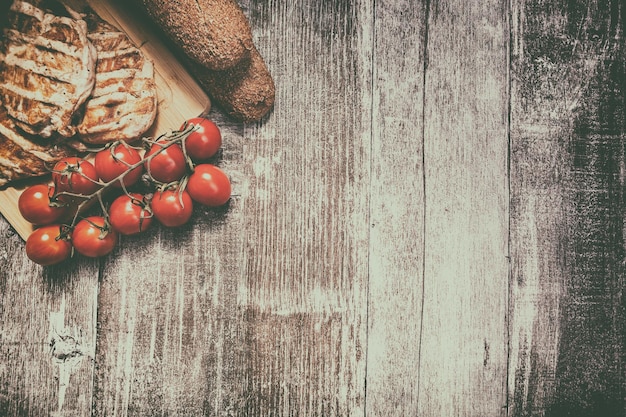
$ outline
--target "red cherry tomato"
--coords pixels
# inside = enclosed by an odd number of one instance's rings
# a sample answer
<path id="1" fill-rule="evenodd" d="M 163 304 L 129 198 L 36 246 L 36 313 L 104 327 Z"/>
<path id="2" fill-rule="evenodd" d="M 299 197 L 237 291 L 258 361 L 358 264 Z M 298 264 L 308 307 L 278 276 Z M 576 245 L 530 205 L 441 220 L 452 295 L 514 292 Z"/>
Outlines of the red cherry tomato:
<path id="1" fill-rule="evenodd" d="M 71 237 L 72 243 L 77 252 L 88 257 L 98 257 L 103 256 L 111 252 L 117 243 L 118 237 L 117 233 L 106 224 L 104 217 L 100 216 L 91 216 L 79 221 L 74 227 Z"/>
<path id="2" fill-rule="evenodd" d="M 53 170 L 52 177 L 57 193 L 66 192 L 85 195 L 93 194 L 100 186 L 97 182 L 98 176 L 95 168 L 90 162 L 77 157 L 66 157 L 56 163 Z M 62 199 L 66 201 L 67 197 Z"/>
<path id="3" fill-rule="evenodd" d="M 68 208 L 60 203 L 51 203 L 50 197 L 54 195 L 54 186 L 49 186 L 45 184 L 36 184 L 25 189 L 20 196 L 18 200 L 18 207 L 21 214 L 25 220 L 35 225 L 43 225 L 55 223 L 68 212 Z"/>
<path id="4" fill-rule="evenodd" d="M 124 194 L 114 200 L 109 209 L 110 223 L 114 230 L 123 235 L 131 235 L 139 233 L 146 230 L 150 225 L 152 221 L 152 213 L 147 202 L 145 200 L 143 195 L 136 193 L 132 193 L 129 195 Z"/>
<path id="5" fill-rule="evenodd" d="M 57 264 L 69 258 L 71 254 L 72 245 L 66 238 L 61 236 L 61 226 L 57 224 L 40 227 L 33 231 L 27 239 L 25 247 L 26 253 L 29 259 L 38 264 L 46 266 Z"/>
<path id="6" fill-rule="evenodd" d="M 97 152 L 94 160 L 94 165 L 98 175 L 104 182 L 109 182 L 116 178 L 124 172 L 129 170 L 129 166 L 136 164 L 142 159 L 138 151 L 125 143 L 120 143 Z M 141 176 L 144 168 L 140 165 L 125 175 L 123 179 L 123 184 L 127 187 L 137 182 Z M 121 188 L 121 182 L 117 181 L 114 185 Z"/>
<path id="7" fill-rule="evenodd" d="M 164 226 L 171 227 L 176 227 L 185 224 L 191 217 L 193 209 L 193 202 L 187 191 L 173 190 L 157 191 L 153 197 L 151 203 L 153 214 Z"/>
<path id="8" fill-rule="evenodd" d="M 222 138 L 220 130 L 217 125 L 210 120 L 202 117 L 196 117 L 188 120 L 181 128 L 181 130 L 187 126 L 191 125 L 195 127 L 188 135 L 185 140 L 185 149 L 190 158 L 197 162 L 207 160 L 216 154 L 221 146 L 222 142 Z"/>
<path id="9" fill-rule="evenodd" d="M 152 145 L 148 152 L 145 154 L 144 159 L 146 159 L 157 152 L 160 153 L 152 159 L 144 163 L 146 169 L 152 176 L 156 180 L 164 183 L 168 183 L 179 180 L 186 173 L 186 161 L 181 147 L 177 144 L 171 145 L 165 149 L 164 147 L 168 142 L 165 140 L 161 140 Z"/>
<path id="10" fill-rule="evenodd" d="M 195 167 L 193 173 L 189 178 L 186 189 L 193 200 L 201 204 L 212 207 L 220 206 L 226 203 L 229 199 L 231 195 L 231 184 L 227 175 L 219 168 L 210 164 L 200 164 Z"/>

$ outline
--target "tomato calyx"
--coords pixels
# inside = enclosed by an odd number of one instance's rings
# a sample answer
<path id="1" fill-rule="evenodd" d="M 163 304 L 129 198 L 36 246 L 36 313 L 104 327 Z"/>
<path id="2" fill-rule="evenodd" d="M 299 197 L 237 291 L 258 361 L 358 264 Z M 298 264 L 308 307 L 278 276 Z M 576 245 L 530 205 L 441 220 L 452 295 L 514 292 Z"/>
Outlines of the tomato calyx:
<path id="1" fill-rule="evenodd" d="M 71 239 L 72 227 L 68 225 L 64 224 L 60 224 L 60 231 L 59 235 L 54 239 L 57 240 L 63 240 L 70 241 Z"/>
<path id="2" fill-rule="evenodd" d="M 101 216 L 90 216 L 83 219 L 74 226 L 71 238 L 72 244 L 77 252 L 84 256 L 91 257 L 100 257 L 109 254 L 114 248 L 118 241 L 118 234 L 113 230 L 105 217 Z"/>
<path id="3" fill-rule="evenodd" d="M 172 182 L 180 179 L 188 169 L 193 169 L 193 163 L 186 153 L 184 143 L 185 140 L 192 131 L 195 126 L 190 126 L 178 131 L 173 131 L 168 134 L 164 134 L 154 139 L 144 138 L 143 140 L 146 151 L 144 159 L 144 164 L 146 171 L 144 175 L 144 180 L 158 186 Z M 153 167 L 153 163 L 158 166 Z"/>
<path id="4" fill-rule="evenodd" d="M 150 219 L 154 216 L 150 202 L 151 196 L 141 195 L 140 199 L 136 197 L 133 193 L 125 193 L 129 196 L 131 203 L 139 207 L 140 208 L 139 223 L 139 229 L 143 231 L 143 225 L 146 220 Z"/>
<path id="5" fill-rule="evenodd" d="M 48 193 L 47 193 L 49 201 L 48 205 L 51 207 L 56 208 L 62 208 L 69 207 L 69 203 L 62 201 L 62 200 L 59 195 L 55 191 L 55 187 L 51 185 L 48 185 Z"/>
<path id="6" fill-rule="evenodd" d="M 55 265 L 71 257 L 72 253 L 72 245 L 67 239 L 63 238 L 63 234 L 61 231 L 62 226 L 58 224 L 49 224 L 34 230 L 32 234 L 27 238 L 25 248 L 27 256 L 34 262 L 43 266 Z"/>
<path id="7" fill-rule="evenodd" d="M 157 194 L 161 194 L 167 191 L 172 191 L 177 193 L 178 200 L 182 207 L 186 206 L 185 205 L 183 199 L 183 193 L 185 192 L 188 179 L 188 177 L 186 174 L 180 181 L 176 181 L 169 183 L 165 184 L 161 184 L 157 187 L 155 191 L 155 195 Z"/>
<path id="8" fill-rule="evenodd" d="M 177 189 L 166 189 L 162 191 L 157 191 L 154 195 L 152 201 L 152 206 L 155 218 L 162 224 L 167 227 L 174 227 L 181 226 L 189 221 L 192 215 L 193 209 L 193 202 L 186 190 L 179 188 Z"/>

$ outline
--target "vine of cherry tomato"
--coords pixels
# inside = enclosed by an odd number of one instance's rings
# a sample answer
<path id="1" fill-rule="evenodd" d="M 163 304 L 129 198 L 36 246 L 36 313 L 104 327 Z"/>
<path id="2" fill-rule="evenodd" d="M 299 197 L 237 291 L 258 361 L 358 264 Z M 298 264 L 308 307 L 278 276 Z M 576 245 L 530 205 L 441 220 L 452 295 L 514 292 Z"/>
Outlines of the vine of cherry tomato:
<path id="1" fill-rule="evenodd" d="M 119 242 L 119 235 L 134 235 L 145 232 L 155 219 L 165 227 L 180 227 L 191 219 L 195 203 L 210 207 L 222 206 L 230 200 L 232 190 L 229 176 L 214 164 L 205 163 L 218 153 L 222 143 L 221 133 L 217 125 L 207 118 L 198 117 L 187 120 L 178 131 L 163 135 L 154 140 L 144 139 L 144 151 L 123 142 L 110 143 L 90 158 L 67 157 L 60 160 L 53 166 L 50 184 L 36 184 L 25 189 L 19 197 L 18 206 L 22 217 L 36 227 L 26 241 L 26 253 L 31 260 L 43 266 L 58 264 L 70 258 L 74 252 L 87 257 L 100 257 L 110 254 Z M 101 215 L 93 214 L 94 208 L 100 207 Z"/>

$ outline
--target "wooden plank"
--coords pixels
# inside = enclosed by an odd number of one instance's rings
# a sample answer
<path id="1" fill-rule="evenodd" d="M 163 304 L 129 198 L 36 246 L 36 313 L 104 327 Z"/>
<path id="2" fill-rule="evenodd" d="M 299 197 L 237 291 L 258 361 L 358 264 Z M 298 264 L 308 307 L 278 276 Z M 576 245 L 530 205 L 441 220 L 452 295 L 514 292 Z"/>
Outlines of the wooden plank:
<path id="1" fill-rule="evenodd" d="M 369 296 L 368 307 L 367 416 L 405 416 L 418 415 L 419 366 L 424 250 L 424 233 L 423 108 L 426 28 L 427 10 L 424 2 L 396 1 L 376 1 L 374 17 L 374 81 L 373 122 L 370 211 Z"/>
<path id="2" fill-rule="evenodd" d="M 244 174 L 248 181 L 244 206 L 245 238 L 244 304 L 247 312 L 248 358 L 246 376 L 249 386 L 250 404 L 241 415 L 260 416 L 270 415 L 331 416 L 363 415 L 365 408 L 365 385 L 369 215 L 368 206 L 371 130 L 371 55 L 372 1 L 334 2 L 255 1 L 242 2 L 250 12 L 253 27 L 259 28 L 260 44 L 265 46 L 265 55 L 277 81 L 277 107 L 266 125 L 250 133 L 252 139 L 246 142 Z"/>
<path id="3" fill-rule="evenodd" d="M 240 126 L 229 124 L 219 113 L 213 112 L 209 116 L 221 127 L 224 141 L 224 155 L 219 164 L 231 177 L 235 196 L 227 207 L 218 209 L 196 208 L 191 222 L 183 227 L 170 230 L 157 226 L 144 235 L 123 239 L 119 251 L 104 265 L 99 300 L 99 328 L 96 361 L 94 410 L 96 415 L 118 416 L 129 415 L 223 415 L 224 410 L 240 410 L 245 397 L 242 393 L 243 377 L 240 373 L 246 352 L 245 331 L 236 327 L 242 319 L 241 309 L 238 305 L 239 280 L 241 276 L 242 190 L 244 186 L 240 173 L 243 132 Z"/>
<path id="4" fill-rule="evenodd" d="M 233 179 L 235 198 L 224 212 L 198 214 L 187 228 L 174 232 L 158 228 L 146 236 L 124 240 L 118 252 L 105 264 L 100 296 L 95 409 L 97 415 L 318 415 L 337 416 L 361 414 L 364 406 L 367 260 L 367 206 L 369 150 L 371 62 L 362 53 L 365 39 L 358 21 L 371 15 L 365 3 L 241 2 L 252 23 L 259 48 L 278 82 L 276 109 L 265 124 L 245 126 L 227 124 L 218 112 L 212 113 L 223 127 L 225 150 L 221 163 Z"/>
<path id="5" fill-rule="evenodd" d="M 96 360 L 94 411 L 96 415 L 222 415 L 226 412 L 243 409 L 246 399 L 241 371 L 245 356 L 245 329 L 240 329 L 243 314 L 238 306 L 239 282 L 241 278 L 242 192 L 241 160 L 243 153 L 243 127 L 227 120 L 217 111 L 208 114 L 221 128 L 223 139 L 223 154 L 218 163 L 232 179 L 233 198 L 227 207 L 213 210 L 197 207 L 190 223 L 184 227 L 170 230 L 158 226 L 143 236 L 123 239 L 120 249 L 104 267 L 99 299 L 99 330 Z"/>
<path id="6" fill-rule="evenodd" d="M 507 182 L 508 122 L 508 12 L 505 1 L 470 2 L 449 0 L 430 3 L 428 29 L 424 113 L 425 230 L 423 323 L 421 341 L 418 409 L 421 416 L 501 416 L 506 414 L 506 405 L 508 253 L 508 186 Z"/>
<path id="7" fill-rule="evenodd" d="M 23 241 L 4 219 L 0 219 L 0 235 L 2 239 L 0 250 L 0 409 L 2 416 L 89 416 L 91 411 L 96 333 L 96 316 L 98 264 L 92 261 L 71 261 L 62 266 L 42 268 L 26 258 Z"/>
<path id="8" fill-rule="evenodd" d="M 589 415 L 622 416 L 625 412 L 626 377 L 624 373 L 625 341 L 623 288 L 624 260 L 624 99 L 625 85 L 623 31 L 623 1 L 555 1 L 516 1 L 512 2 L 513 44 L 511 118 L 511 188 L 512 202 L 511 233 L 513 269 L 511 296 L 510 414 L 517 416 L 585 416 Z"/>

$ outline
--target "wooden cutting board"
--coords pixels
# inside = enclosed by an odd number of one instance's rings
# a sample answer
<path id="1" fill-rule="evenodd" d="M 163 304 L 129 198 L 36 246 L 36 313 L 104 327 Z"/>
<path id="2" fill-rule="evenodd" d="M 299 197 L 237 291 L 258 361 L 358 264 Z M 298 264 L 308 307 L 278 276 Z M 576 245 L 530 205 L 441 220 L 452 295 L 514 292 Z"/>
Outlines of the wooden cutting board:
<path id="1" fill-rule="evenodd" d="M 148 24 L 143 24 L 132 17 L 133 13 L 127 10 L 115 0 L 87 0 L 86 2 L 97 14 L 126 33 L 154 64 L 156 76 L 157 91 L 159 103 L 157 116 L 154 125 L 144 136 L 150 136 L 154 137 L 173 129 L 177 129 L 185 119 L 209 112 L 210 108 L 210 100 L 201 88 L 163 43 L 156 32 L 150 28 Z M 33 230 L 33 226 L 23 219 L 18 209 L 18 198 L 26 186 L 23 185 L 0 190 L 0 212 L 15 229 L 25 241 Z M 86 3 L 81 0 L 73 0 L 65 2 L 78 10 Z M 40 182 L 49 182 L 49 177 L 43 177 Z"/>

